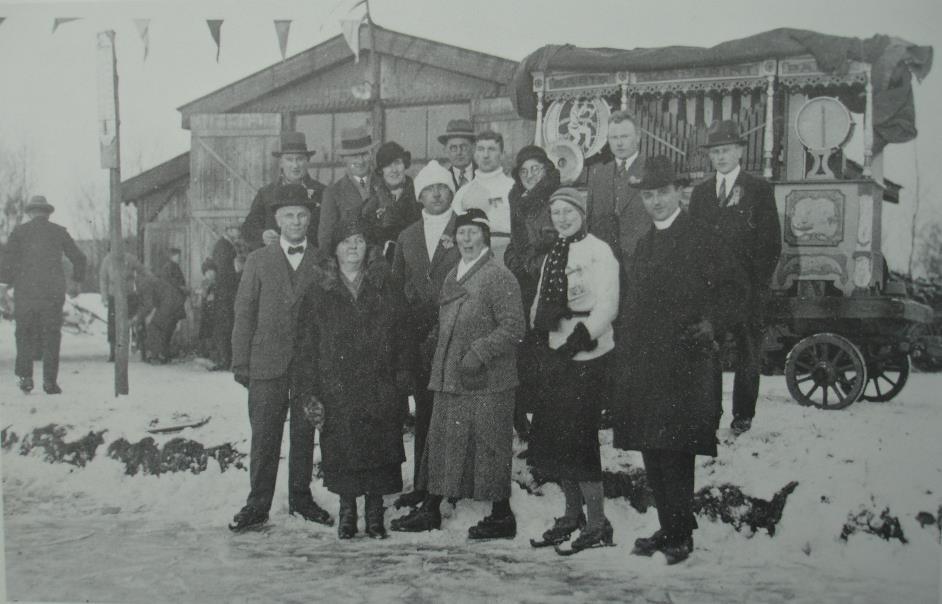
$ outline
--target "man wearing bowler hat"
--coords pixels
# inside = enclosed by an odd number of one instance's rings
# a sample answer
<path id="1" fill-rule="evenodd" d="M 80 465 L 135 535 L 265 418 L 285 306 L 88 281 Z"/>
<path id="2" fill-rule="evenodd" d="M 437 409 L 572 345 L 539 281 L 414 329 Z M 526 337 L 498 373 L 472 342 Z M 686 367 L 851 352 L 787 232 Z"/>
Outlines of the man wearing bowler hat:
<path id="1" fill-rule="evenodd" d="M 24 210 L 30 221 L 13 228 L 0 265 L 0 302 L 5 301 L 9 286 L 14 289 L 14 313 L 16 350 L 15 371 L 20 389 L 27 394 L 33 389 L 33 363 L 35 347 L 41 346 L 43 363 L 43 389 L 48 394 L 58 394 L 62 392 L 57 383 L 61 337 L 62 313 L 67 289 L 62 262 L 63 254 L 71 261 L 73 281 L 68 288 L 70 296 L 75 297 L 85 273 L 86 259 L 64 227 L 48 221 L 55 208 L 41 195 L 31 197 Z"/>
<path id="2" fill-rule="evenodd" d="M 308 198 L 312 204 L 312 211 L 308 235 L 315 247 L 317 243 L 318 223 L 321 200 L 325 186 L 310 176 L 307 169 L 309 160 L 316 152 L 307 148 L 305 134 L 297 132 L 285 132 L 281 134 L 279 150 L 271 154 L 279 160 L 280 176 L 276 182 L 263 186 L 256 195 L 241 228 L 242 239 L 253 250 L 267 244 L 277 242 L 279 238 L 278 229 L 271 206 L 275 199 L 275 193 L 279 187 L 288 184 L 301 184 L 305 188 Z"/>
<path id="3" fill-rule="evenodd" d="M 372 176 L 373 170 L 372 164 L 374 144 L 371 133 L 366 127 L 355 127 L 342 129 L 340 147 L 336 151 L 345 164 L 346 174 L 327 188 L 324 194 L 318 229 L 318 239 L 321 249 L 329 257 L 334 256 L 334 250 L 328 249 L 336 225 L 341 222 L 350 223 L 358 216 L 364 204 L 373 192 L 374 184 Z"/>
<path id="4" fill-rule="evenodd" d="M 437 137 L 439 142 L 443 145 L 450 163 L 449 172 L 454 184 L 455 192 L 472 180 L 476 173 L 476 167 L 473 161 L 473 150 L 475 138 L 475 133 L 470 120 L 464 119 L 449 120 L 445 133 Z"/>
<path id="5" fill-rule="evenodd" d="M 328 525 L 334 523 L 329 514 L 314 502 L 310 489 L 313 468 L 314 428 L 303 411 L 303 397 L 313 386 L 311 353 L 298 322 L 308 313 L 302 307 L 308 292 L 319 279 L 320 271 L 317 267 L 317 252 L 307 235 L 310 217 L 315 208 L 302 184 L 289 184 L 278 188 L 271 206 L 280 231 L 279 242 L 257 249 L 248 256 L 236 294 L 234 324 L 232 334 L 232 366 L 235 380 L 248 389 L 248 410 L 251 429 L 250 490 L 245 506 L 235 516 L 229 528 L 236 532 L 259 526 L 267 521 L 274 493 L 285 420 L 290 410 L 290 449 L 288 459 L 289 513 L 299 515 L 306 520 Z"/>
<path id="6" fill-rule="evenodd" d="M 763 334 L 763 307 L 768 295 L 770 282 L 781 252 L 781 229 L 772 186 L 762 178 L 750 175 L 742 169 L 741 161 L 748 142 L 740 135 L 737 123 L 728 119 L 713 125 L 705 145 L 716 174 L 695 187 L 691 195 L 689 213 L 706 223 L 732 250 L 746 271 L 749 287 L 745 312 L 741 321 L 730 326 L 738 352 L 735 372 L 732 407 L 733 417 L 731 428 L 738 435 L 750 429 L 758 397 Z M 716 380 L 716 386 L 721 392 L 722 380 Z"/>

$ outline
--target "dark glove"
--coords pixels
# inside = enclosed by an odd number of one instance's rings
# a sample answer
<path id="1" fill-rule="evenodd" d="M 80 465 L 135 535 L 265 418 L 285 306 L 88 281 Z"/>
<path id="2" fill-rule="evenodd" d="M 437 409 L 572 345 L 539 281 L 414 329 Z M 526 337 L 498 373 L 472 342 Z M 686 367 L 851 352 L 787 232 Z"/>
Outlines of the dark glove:
<path id="1" fill-rule="evenodd" d="M 569 336 L 566 342 L 555 351 L 568 358 L 572 358 L 579 352 L 594 350 L 598 344 L 597 340 L 592 339 L 584 323 L 580 322 Z"/>
<path id="2" fill-rule="evenodd" d="M 233 376 L 235 381 L 246 388 L 248 388 L 250 380 L 249 376 L 247 372 L 241 369 L 233 369 Z"/>
<path id="3" fill-rule="evenodd" d="M 712 324 L 708 319 L 704 319 L 696 323 L 691 324 L 684 330 L 683 339 L 688 342 L 696 344 L 705 348 L 711 347 L 715 338 L 715 332 Z"/>
<path id="4" fill-rule="evenodd" d="M 537 312 L 534 321 L 534 329 L 548 332 L 554 331 L 558 328 L 560 321 L 564 318 L 572 318 L 572 313 L 567 306 L 555 303 L 538 303 Z"/>
<path id="5" fill-rule="evenodd" d="M 413 394 L 416 390 L 416 386 L 414 377 L 411 371 L 403 369 L 397 371 L 395 377 L 397 391 L 401 394 L 406 395 Z"/>
<path id="6" fill-rule="evenodd" d="M 302 404 L 302 408 L 305 416 L 310 423 L 318 430 L 323 430 L 325 411 L 322 402 L 312 392 L 304 397 Z"/>

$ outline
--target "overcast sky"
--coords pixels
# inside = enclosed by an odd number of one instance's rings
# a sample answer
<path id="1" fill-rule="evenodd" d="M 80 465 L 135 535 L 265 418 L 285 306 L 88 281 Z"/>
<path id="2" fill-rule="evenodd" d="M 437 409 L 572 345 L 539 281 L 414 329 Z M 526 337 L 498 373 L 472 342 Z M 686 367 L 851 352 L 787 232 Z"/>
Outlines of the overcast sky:
<path id="1" fill-rule="evenodd" d="M 295 54 L 339 33 L 339 20 L 356 0 L 322 0 L 247 2 L 198 2 L 113 0 L 109 2 L 0 2 L 0 78 L 0 139 L 4 148 L 25 146 L 30 154 L 37 187 L 63 210 L 55 218 L 79 230 L 69 209 L 78 186 L 92 186 L 105 193 L 107 173 L 98 167 L 95 33 L 108 28 L 116 30 L 119 71 L 124 177 L 153 166 L 189 149 L 189 133 L 180 127 L 179 106 L 280 60 L 273 19 L 293 19 L 287 54 Z M 938 0 L 856 1 L 832 0 L 737 0 L 708 2 L 681 0 L 513 0 L 370 0 L 374 21 L 387 28 L 517 60 L 544 44 L 555 43 L 626 48 L 683 45 L 708 46 L 779 27 L 806 28 L 829 34 L 867 37 L 881 32 L 942 49 L 942 4 Z M 915 144 L 891 145 L 886 152 L 887 175 L 905 185 L 904 205 L 891 211 L 910 214 L 918 162 L 924 216 L 941 215 L 942 172 L 937 168 L 942 154 L 942 73 L 932 73 L 916 90 L 917 124 L 921 135 Z M 150 17 L 150 56 L 143 62 L 143 47 L 132 19 Z M 224 19 L 220 62 L 204 19 Z M 50 34 L 54 17 L 85 17 L 61 26 L 55 34 Z M 899 248 L 897 237 L 909 237 L 901 216 L 899 233 L 889 232 L 891 247 Z"/>

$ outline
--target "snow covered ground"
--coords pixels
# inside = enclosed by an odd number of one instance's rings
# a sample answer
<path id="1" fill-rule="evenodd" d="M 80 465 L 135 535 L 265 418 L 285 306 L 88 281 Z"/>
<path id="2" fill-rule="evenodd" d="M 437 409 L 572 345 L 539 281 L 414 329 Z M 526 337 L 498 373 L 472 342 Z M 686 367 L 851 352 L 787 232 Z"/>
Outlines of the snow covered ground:
<path id="1" fill-rule="evenodd" d="M 605 501 L 618 547 L 588 551 L 569 558 L 528 546 L 562 511 L 562 495 L 554 485 L 543 485 L 533 495 L 517 485 L 511 502 L 518 519 L 518 537 L 510 542 L 468 543 L 465 530 L 487 512 L 487 504 L 461 501 L 441 531 L 417 535 L 393 533 L 387 541 L 337 541 L 335 529 L 309 524 L 287 515 L 286 466 L 282 464 L 268 532 L 233 536 L 224 526 L 245 501 L 248 472 L 232 467 L 222 471 L 213 459 L 206 471 L 128 476 L 122 463 L 104 455 L 109 445 L 122 437 L 133 443 L 151 435 L 159 445 L 181 435 L 209 447 L 228 443 L 246 453 L 249 433 L 244 390 L 226 374 L 209 372 L 198 360 L 160 367 L 133 362 L 130 373 L 131 396 L 114 399 L 112 365 L 105 362 L 107 346 L 101 333 L 64 336 L 60 396 L 19 393 L 13 378 L 13 331 L 10 322 L 0 322 L 0 427 L 20 438 L 50 423 L 68 426 L 66 442 L 106 429 L 93 460 L 84 467 L 45 461 L 39 449 L 20 456 L 20 441 L 5 449 L 2 456 L 6 589 L 8 600 L 121 602 L 482 601 L 562 602 L 607 600 L 661 602 L 937 602 L 940 595 L 940 529 L 936 524 L 921 526 L 916 514 L 928 511 L 937 523 L 942 501 L 941 375 L 914 374 L 899 398 L 886 404 L 856 403 L 843 411 L 826 412 L 800 407 L 789 398 L 782 377 L 765 378 L 754 429 L 736 440 L 724 428 L 719 458 L 698 460 L 697 488 L 733 484 L 750 496 L 767 499 L 791 481 L 798 481 L 773 536 L 701 517 L 694 553 L 685 564 L 668 568 L 661 557 L 646 559 L 628 555 L 634 538 L 652 533 L 657 524 L 655 510 L 639 513 L 624 498 Z M 878 518 L 886 507 L 898 521 L 906 542 L 859 532 L 839 539 L 849 515 L 870 511 Z M 207 425 L 166 436 L 145 432 L 155 417 L 164 425 L 175 415 L 212 416 Z M 606 470 L 641 467 L 640 455 L 612 450 L 608 431 L 602 433 Z M 338 501 L 317 480 L 314 497 L 335 514 Z M 516 459 L 515 477 L 528 484 L 526 464 Z M 405 481 L 411 483 L 411 461 L 403 465 Z"/>

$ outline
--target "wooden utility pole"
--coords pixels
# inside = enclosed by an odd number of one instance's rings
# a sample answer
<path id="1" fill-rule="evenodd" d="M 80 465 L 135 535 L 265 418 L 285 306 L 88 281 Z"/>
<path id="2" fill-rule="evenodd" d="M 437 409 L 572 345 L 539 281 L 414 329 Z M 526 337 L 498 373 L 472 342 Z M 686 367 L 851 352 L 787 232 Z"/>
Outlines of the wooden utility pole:
<path id="1" fill-rule="evenodd" d="M 366 22 L 370 51 L 369 80 L 371 85 L 370 90 L 370 101 L 373 141 L 385 141 L 385 118 L 381 96 L 381 69 L 380 58 L 376 48 L 375 25 L 372 19 L 369 0 L 364 0 L 366 11 Z"/>
<path id="2" fill-rule="evenodd" d="M 114 43 L 115 33 L 112 29 L 98 33 L 98 58 L 97 62 L 99 93 L 99 126 L 101 165 L 110 172 L 110 255 L 114 277 L 115 350 L 114 396 L 129 394 L 128 369 L 129 347 L 129 329 L 127 295 L 127 268 L 122 230 L 122 203 L 120 189 L 120 155 L 118 78 Z"/>

